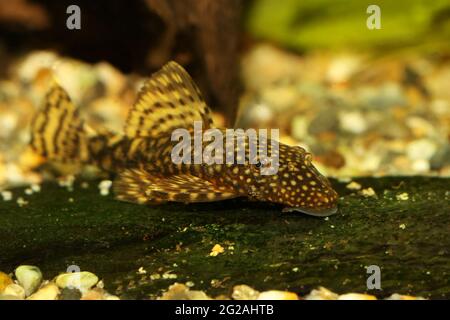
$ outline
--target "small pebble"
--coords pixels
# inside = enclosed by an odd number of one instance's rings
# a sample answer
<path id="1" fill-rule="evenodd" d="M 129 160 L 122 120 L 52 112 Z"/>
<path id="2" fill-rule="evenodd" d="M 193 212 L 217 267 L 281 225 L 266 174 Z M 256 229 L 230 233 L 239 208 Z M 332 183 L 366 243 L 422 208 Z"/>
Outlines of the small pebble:
<path id="1" fill-rule="evenodd" d="M 376 194 L 374 190 L 372 189 L 374 188 L 368 187 L 370 188 L 362 189 L 360 193 L 365 197 L 376 197 Z"/>
<path id="2" fill-rule="evenodd" d="M 15 297 L 16 298 L 21 300 L 25 299 L 26 293 L 25 294 L 25 289 L 21 286 L 18 284 L 14 283 L 9 285 L 8 285 L 3 291 L 2 295 Z"/>
<path id="3" fill-rule="evenodd" d="M 29 300 L 57 300 L 60 291 L 56 284 L 52 283 L 48 283 L 48 284 L 39 289 L 39 290 L 27 298 Z"/>
<path id="4" fill-rule="evenodd" d="M 386 300 L 424 300 L 424 298 L 420 297 L 409 296 L 407 295 L 402 295 L 395 293 L 390 296 L 391 297 L 386 298 Z"/>
<path id="5" fill-rule="evenodd" d="M 224 252 L 224 248 L 219 244 L 215 244 L 210 253 L 210 256 L 217 256 L 219 254 Z"/>
<path id="6" fill-rule="evenodd" d="M 4 201 L 11 201 L 13 197 L 13 195 L 11 191 L 2 191 L 1 194 Z"/>
<path id="7" fill-rule="evenodd" d="M 99 280 L 97 276 L 90 272 L 85 271 L 81 272 L 65 273 L 57 276 L 55 281 L 59 288 L 75 288 L 79 290 L 83 293 L 85 292 L 97 284 L 98 280 Z"/>
<path id="8" fill-rule="evenodd" d="M 27 265 L 23 265 L 16 268 L 15 273 L 16 278 L 21 286 L 23 287 L 27 296 L 28 296 L 35 292 L 40 285 L 42 281 L 42 274 L 39 268 L 35 266 Z"/>
<path id="9" fill-rule="evenodd" d="M 346 293 L 348 294 L 339 295 L 338 299 L 336 300 L 377 300 L 377 298 L 375 296 L 371 295 L 355 293 Z"/>
<path id="10" fill-rule="evenodd" d="M 343 112 L 339 114 L 339 120 L 341 128 L 346 131 L 355 134 L 361 134 L 367 130 L 368 126 L 367 122 L 365 118 L 360 112 L 352 111 L 350 112 Z"/>
<path id="11" fill-rule="evenodd" d="M 17 204 L 20 206 L 18 207 L 22 207 L 28 204 L 29 202 L 25 200 L 21 197 L 17 198 Z"/>
<path id="12" fill-rule="evenodd" d="M 142 267 L 141 266 L 138 270 L 138 274 L 145 274 L 148 272 Z"/>
<path id="13" fill-rule="evenodd" d="M 177 277 L 177 275 L 172 273 L 169 271 L 167 272 L 165 272 L 162 276 L 163 279 L 176 279 Z"/>
<path id="14" fill-rule="evenodd" d="M 323 287 L 319 287 L 318 289 L 314 289 L 304 298 L 307 300 L 336 300 L 338 297 L 339 296 L 328 289 L 327 289 Z"/>
<path id="15" fill-rule="evenodd" d="M 408 193 L 404 192 L 405 193 L 398 194 L 396 195 L 396 199 L 398 200 L 405 201 L 409 199 L 409 197 Z"/>
<path id="16" fill-rule="evenodd" d="M 257 299 L 258 300 L 298 300 L 298 295 L 292 292 L 275 290 L 271 290 L 269 291 L 261 292 Z"/>
<path id="17" fill-rule="evenodd" d="M 103 280 L 100 280 L 96 285 L 97 289 L 98 288 L 104 289 L 104 284 Z"/>
<path id="18" fill-rule="evenodd" d="M 417 173 L 425 173 L 429 172 L 430 168 L 430 163 L 428 160 L 424 159 L 419 159 L 412 162 L 412 169 Z"/>
<path id="19" fill-rule="evenodd" d="M 38 184 L 32 184 L 31 186 L 31 190 L 34 192 L 40 192 L 41 190 L 41 186 Z"/>
<path id="20" fill-rule="evenodd" d="M 352 190 L 360 190 L 361 188 L 361 184 L 358 183 L 354 181 L 353 181 L 346 185 L 346 188 Z"/>
<path id="21" fill-rule="evenodd" d="M 238 286 L 234 286 L 232 296 L 233 299 L 238 300 L 255 300 L 259 298 L 260 292 L 254 289 L 247 285 L 236 285 Z"/>
<path id="22" fill-rule="evenodd" d="M 0 272 L 0 295 L 6 287 L 11 284 L 13 284 L 13 281 L 10 276 L 2 272 Z"/>
<path id="23" fill-rule="evenodd" d="M 103 196 L 105 196 L 109 195 L 109 191 L 112 185 L 112 181 L 110 180 L 104 180 L 100 182 L 98 186 L 100 191 L 100 194 Z"/>
<path id="24" fill-rule="evenodd" d="M 24 300 L 17 297 L 12 295 L 0 294 L 0 301 L 5 300 Z"/>
<path id="25" fill-rule="evenodd" d="M 175 283 L 168 288 L 167 292 L 163 293 L 163 295 L 159 298 L 157 299 L 164 300 L 210 300 L 212 299 L 208 296 L 202 291 L 197 291 L 195 290 L 191 291 L 186 285 L 178 283 Z"/>
<path id="26" fill-rule="evenodd" d="M 153 273 L 155 274 L 150 275 L 150 279 L 153 280 L 157 280 L 161 278 L 161 275 L 157 273 Z"/>
<path id="27" fill-rule="evenodd" d="M 65 177 L 64 178 L 59 180 L 59 184 L 62 188 L 63 187 L 67 188 L 68 191 L 73 191 L 73 187 L 75 180 L 75 176 L 71 175 L 69 175 Z"/>
<path id="28" fill-rule="evenodd" d="M 104 296 L 104 292 L 103 289 L 98 288 L 94 288 L 94 289 L 89 290 L 82 295 L 81 300 L 103 300 Z"/>
<path id="29" fill-rule="evenodd" d="M 412 160 L 417 160 L 422 159 L 427 160 L 431 159 L 433 155 L 434 155 L 437 149 L 437 148 L 436 144 L 432 141 L 427 139 L 419 139 L 411 142 L 407 145 L 407 150 L 406 150 L 408 157 Z"/>

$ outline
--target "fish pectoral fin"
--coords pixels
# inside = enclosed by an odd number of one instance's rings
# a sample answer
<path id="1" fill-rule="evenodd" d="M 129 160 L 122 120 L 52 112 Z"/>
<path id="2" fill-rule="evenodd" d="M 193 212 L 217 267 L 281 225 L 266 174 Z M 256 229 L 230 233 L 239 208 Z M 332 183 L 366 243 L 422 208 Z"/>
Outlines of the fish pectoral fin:
<path id="1" fill-rule="evenodd" d="M 165 65 L 158 71 L 153 74 L 144 84 L 139 93 L 136 101 L 129 112 L 125 127 L 125 133 L 129 138 L 140 137 L 156 137 L 163 133 L 171 132 L 176 129 L 182 128 L 192 132 L 194 128 L 194 121 L 201 121 L 202 125 L 205 130 L 213 127 L 212 123 L 211 112 L 202 97 L 199 89 L 184 68 L 173 60 Z"/>
<path id="2" fill-rule="evenodd" d="M 216 201 L 238 197 L 239 195 L 234 192 L 231 188 L 223 186 L 217 186 L 210 182 L 189 174 L 175 175 L 167 177 L 156 175 L 141 169 L 124 169 L 114 182 L 113 187 L 117 199 L 130 202 L 144 204 L 161 203 L 170 201 L 187 203 Z"/>

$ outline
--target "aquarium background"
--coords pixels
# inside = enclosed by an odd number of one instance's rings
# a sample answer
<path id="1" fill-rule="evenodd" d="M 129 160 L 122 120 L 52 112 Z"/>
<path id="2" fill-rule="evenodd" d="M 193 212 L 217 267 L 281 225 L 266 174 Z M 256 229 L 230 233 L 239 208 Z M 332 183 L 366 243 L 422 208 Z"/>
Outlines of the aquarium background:
<path id="1" fill-rule="evenodd" d="M 385 298 L 397 293 L 428 298 L 448 298 L 450 294 L 449 266 L 450 84 L 450 5 L 448 1 L 356 1 L 234 0 L 60 1 L 0 0 L 0 191 L 0 269 L 11 278 L 17 265 L 37 265 L 49 280 L 73 265 L 96 274 L 110 293 L 122 298 L 164 298 L 203 297 L 256 296 L 250 289 L 292 291 L 302 298 L 321 286 L 338 293 L 359 292 Z M 295 215 L 281 215 L 279 208 L 234 200 L 203 205 L 144 208 L 115 201 L 112 194 L 102 195 L 101 182 L 111 177 L 97 170 L 49 164 L 29 148 L 30 124 L 36 111 L 41 107 L 50 79 L 55 78 L 67 91 L 85 119 L 94 130 L 104 127 L 120 132 L 142 82 L 169 60 L 177 61 L 186 68 L 198 84 L 214 114 L 214 119 L 220 126 L 246 128 L 277 128 L 283 143 L 302 146 L 313 154 L 316 168 L 329 177 L 341 196 L 339 214 L 326 220 Z M 368 289 L 366 266 L 380 265 L 383 277 L 382 289 Z M 69 29 L 67 8 L 75 3 L 81 10 L 81 29 Z M 366 10 L 373 4 L 380 8 L 380 30 L 367 27 L 373 13 Z M 327 292 L 315 292 L 317 298 L 327 296 Z M 105 298 L 102 292 L 88 297 Z M 171 287 L 176 281 L 186 287 Z"/>

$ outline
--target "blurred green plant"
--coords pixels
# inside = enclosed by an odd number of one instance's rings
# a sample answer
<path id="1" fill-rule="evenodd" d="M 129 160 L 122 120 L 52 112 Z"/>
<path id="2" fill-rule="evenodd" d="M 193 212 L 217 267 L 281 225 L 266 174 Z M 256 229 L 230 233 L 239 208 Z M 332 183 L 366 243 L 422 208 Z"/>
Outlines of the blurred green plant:
<path id="1" fill-rule="evenodd" d="M 427 1 L 423 0 L 317 0 L 308 0 L 304 1 L 294 0 L 277 1 L 271 0 L 254 0 L 249 8 L 245 23 L 248 32 L 257 38 L 271 40 L 290 48 L 301 50 L 316 48 L 339 49 L 347 48 L 368 49 L 381 49 L 398 48 L 408 46 L 444 47 L 448 49 L 450 44 L 450 2 L 446 0 Z M 372 4 L 380 6 L 381 12 L 381 29 L 369 30 L 366 25 L 366 21 L 370 14 L 366 13 L 367 7 Z"/>

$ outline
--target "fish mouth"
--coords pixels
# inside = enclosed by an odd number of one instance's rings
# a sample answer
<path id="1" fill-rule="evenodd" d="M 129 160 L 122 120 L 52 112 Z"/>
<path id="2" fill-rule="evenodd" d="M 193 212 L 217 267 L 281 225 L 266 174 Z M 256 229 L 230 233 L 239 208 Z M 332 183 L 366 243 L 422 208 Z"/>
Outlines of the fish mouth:
<path id="1" fill-rule="evenodd" d="M 338 212 L 338 208 L 336 205 L 335 207 L 322 209 L 307 208 L 297 207 L 287 207 L 283 208 L 282 212 L 292 212 L 296 211 L 301 212 L 308 215 L 320 217 L 325 217 L 330 216 Z"/>

